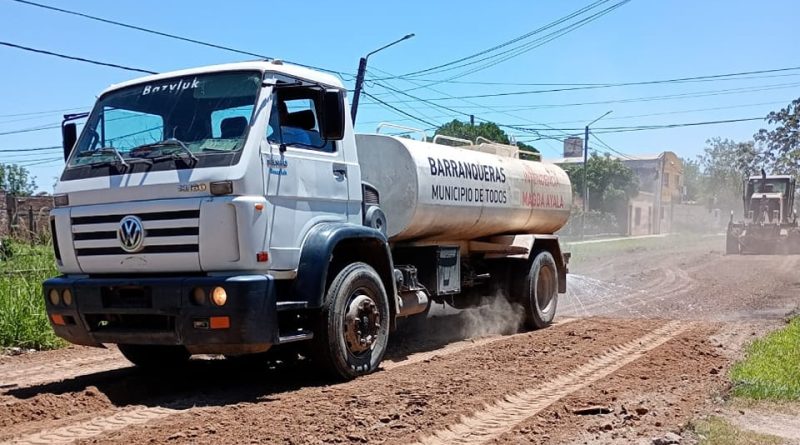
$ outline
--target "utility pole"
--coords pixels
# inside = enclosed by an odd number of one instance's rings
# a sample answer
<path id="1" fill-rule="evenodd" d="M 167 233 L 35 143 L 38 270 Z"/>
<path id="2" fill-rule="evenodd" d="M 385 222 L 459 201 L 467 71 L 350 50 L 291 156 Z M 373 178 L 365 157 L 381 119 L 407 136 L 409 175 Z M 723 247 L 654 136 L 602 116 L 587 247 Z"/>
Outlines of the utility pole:
<path id="1" fill-rule="evenodd" d="M 588 209 L 589 194 L 589 190 L 587 178 L 588 162 L 588 151 L 589 147 L 588 143 L 589 137 L 589 127 L 612 112 L 614 110 L 610 110 L 585 126 L 584 141 L 583 169 L 582 176 L 584 188 L 584 195 L 582 208 L 581 229 L 581 239 L 585 238 L 585 216 Z"/>
<path id="2" fill-rule="evenodd" d="M 365 78 L 367 63 L 367 59 L 372 55 L 389 47 L 415 36 L 416 35 L 412 33 L 406 35 L 403 37 L 369 53 L 360 59 L 356 80 L 353 99 L 351 106 L 351 116 L 354 127 L 355 125 L 358 107 L 360 96 Z"/>
<path id="3" fill-rule="evenodd" d="M 474 126 L 475 122 L 474 123 L 475 119 L 474 115 L 470 115 L 470 125 L 473 126 Z"/>

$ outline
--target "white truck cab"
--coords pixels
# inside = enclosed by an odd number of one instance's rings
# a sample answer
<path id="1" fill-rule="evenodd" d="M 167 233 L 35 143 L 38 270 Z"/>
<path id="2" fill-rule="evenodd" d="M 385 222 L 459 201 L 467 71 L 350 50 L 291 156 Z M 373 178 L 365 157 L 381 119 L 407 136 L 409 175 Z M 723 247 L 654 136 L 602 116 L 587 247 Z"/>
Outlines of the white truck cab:
<path id="1" fill-rule="evenodd" d="M 459 174 L 457 163 L 438 173 L 434 160 L 419 160 L 419 170 L 440 181 L 474 181 L 504 189 L 486 189 L 487 196 L 499 197 L 465 210 L 491 214 L 500 222 L 509 214 L 518 224 L 496 230 L 489 219 L 482 232 L 412 241 L 394 242 L 386 222 L 405 202 L 394 203 L 395 210 L 381 209 L 380 194 L 393 195 L 391 182 L 377 186 L 364 182 L 344 85 L 334 76 L 276 61 L 257 61 L 205 67 L 149 76 L 110 87 L 101 94 L 89 115 L 71 116 L 62 124 L 66 165 L 56 186 L 56 207 L 50 215 L 59 276 L 43 283 L 48 313 L 55 332 L 72 343 L 95 346 L 114 342 L 133 363 L 143 366 L 177 364 L 200 353 L 235 355 L 264 352 L 275 346 L 310 340 L 312 357 L 335 376 L 346 379 L 375 370 L 380 363 L 396 318 L 426 313 L 432 301 L 453 302 L 454 295 L 484 285 L 488 274 L 476 273 L 460 279 L 462 266 L 472 271 L 492 256 L 522 264 L 518 284 L 524 288 L 533 325 L 544 327 L 552 321 L 558 291 L 564 292 L 567 260 L 552 232 L 565 223 L 570 199 L 568 179 L 558 167 L 470 151 L 478 159 Z M 364 141 L 388 152 L 410 150 L 399 137 Z M 458 285 L 433 290 L 438 274 L 447 267 L 457 272 Z M 545 218 L 546 233 L 521 240 L 506 235 L 531 235 L 523 229 Z M 550 194 L 523 196 L 529 188 L 552 187 Z M 380 157 L 364 156 L 373 160 L 370 174 L 399 166 L 375 166 Z M 79 138 L 73 117 L 87 118 Z M 504 240 L 485 238 L 490 234 L 507 236 Z M 485 194 L 475 187 L 475 197 Z"/>

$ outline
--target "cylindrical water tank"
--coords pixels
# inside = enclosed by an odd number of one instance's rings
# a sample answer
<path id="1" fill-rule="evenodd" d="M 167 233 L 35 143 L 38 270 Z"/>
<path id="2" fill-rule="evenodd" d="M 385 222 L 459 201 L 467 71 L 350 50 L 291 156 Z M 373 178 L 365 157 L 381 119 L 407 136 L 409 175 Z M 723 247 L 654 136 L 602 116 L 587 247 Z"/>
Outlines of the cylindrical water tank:
<path id="1" fill-rule="evenodd" d="M 486 153 L 463 147 L 452 147 L 385 135 L 356 135 L 362 180 L 377 188 L 380 195 L 380 205 L 387 217 L 388 235 L 392 241 L 423 240 L 462 241 L 503 234 L 551 234 L 563 227 L 569 217 L 572 197 L 570 180 L 564 170 L 555 165 Z"/>

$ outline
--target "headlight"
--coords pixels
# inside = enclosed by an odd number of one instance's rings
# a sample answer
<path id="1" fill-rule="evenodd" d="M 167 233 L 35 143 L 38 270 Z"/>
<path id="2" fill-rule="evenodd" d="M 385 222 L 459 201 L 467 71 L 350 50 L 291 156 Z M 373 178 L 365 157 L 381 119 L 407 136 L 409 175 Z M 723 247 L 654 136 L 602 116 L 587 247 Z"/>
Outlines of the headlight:
<path id="1" fill-rule="evenodd" d="M 193 289 L 191 296 L 192 302 L 197 305 L 206 305 L 206 291 L 202 288 L 198 287 Z"/>
<path id="2" fill-rule="evenodd" d="M 61 295 L 63 303 L 67 306 L 71 306 L 71 305 L 73 301 L 73 297 L 72 293 L 70 289 L 64 289 Z"/>
<path id="3" fill-rule="evenodd" d="M 211 301 L 217 306 L 222 306 L 226 304 L 227 298 L 227 294 L 224 288 L 218 286 L 218 287 L 213 288 L 211 295 Z"/>
<path id="4" fill-rule="evenodd" d="M 48 293 L 48 297 L 51 304 L 55 306 L 59 304 L 61 299 L 59 293 L 57 289 L 51 289 Z"/>

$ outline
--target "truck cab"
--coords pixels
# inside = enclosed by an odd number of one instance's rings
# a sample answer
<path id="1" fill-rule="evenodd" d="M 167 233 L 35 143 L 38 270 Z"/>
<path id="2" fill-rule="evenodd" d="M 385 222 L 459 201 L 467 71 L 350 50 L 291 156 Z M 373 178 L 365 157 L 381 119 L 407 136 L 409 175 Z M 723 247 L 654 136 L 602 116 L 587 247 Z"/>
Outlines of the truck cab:
<path id="1" fill-rule="evenodd" d="M 71 115 L 62 124 L 66 165 L 58 181 L 51 226 L 59 276 L 43 283 L 48 316 L 57 335 L 73 343 L 92 346 L 115 344 L 134 365 L 160 367 L 182 364 L 193 354 L 253 355 L 300 342 L 310 345 L 307 355 L 336 378 L 350 378 L 378 369 L 397 318 L 427 313 L 433 300 L 450 302 L 456 289 L 483 286 L 489 274 L 472 270 L 461 279 L 460 269 L 469 266 L 464 258 L 517 258 L 520 265 L 516 288 L 524 293 L 534 325 L 544 327 L 553 320 L 556 294 L 566 289 L 566 260 L 553 233 L 567 220 L 570 199 L 568 178 L 558 167 L 513 164 L 518 161 L 482 154 L 484 161 L 506 165 L 506 169 L 478 163 L 461 165 L 477 184 L 502 182 L 503 190 L 485 189 L 494 201 L 485 213 L 502 224 L 510 195 L 519 207 L 514 215 L 522 226 L 548 214 L 543 205 L 559 206 L 558 217 L 547 222 L 548 235 L 518 239 L 506 230 L 498 243 L 449 238 L 399 245 L 387 236 L 386 215 L 381 211 L 379 195 L 392 189 L 387 183 L 379 190 L 364 181 L 344 86 L 335 76 L 275 61 L 256 61 L 198 68 L 150 76 L 112 86 L 101 93 L 86 120 L 79 137 Z M 459 180 L 456 160 L 441 172 L 424 161 L 419 171 L 447 181 Z M 448 279 L 447 295 L 430 288 L 444 266 L 456 281 Z M 504 172 L 515 172 L 524 189 L 513 194 Z M 510 271 L 490 261 L 486 267 L 506 277 Z M 555 187 L 552 194 L 531 194 L 539 186 Z M 404 139 L 396 138 L 386 147 L 403 150 Z M 482 230 L 489 235 L 493 223 L 487 219 Z M 390 171 L 392 166 L 379 165 L 372 170 Z M 377 145 L 386 138 L 364 140 Z"/>
<path id="2" fill-rule="evenodd" d="M 795 179 L 789 175 L 768 175 L 763 170 L 761 176 L 752 176 L 744 181 L 742 200 L 744 211 L 744 221 L 734 223 L 732 211 L 726 237 L 726 254 L 751 253 L 783 254 L 800 253 L 800 231 L 794 209 Z"/>

